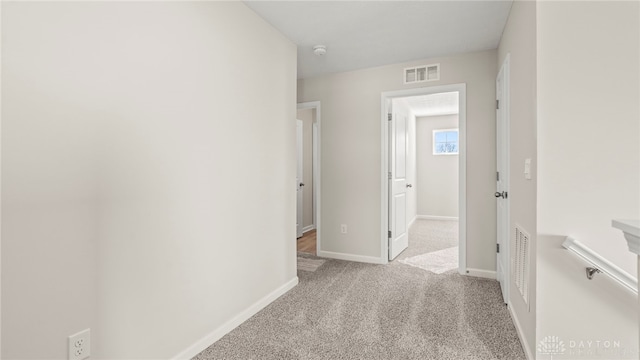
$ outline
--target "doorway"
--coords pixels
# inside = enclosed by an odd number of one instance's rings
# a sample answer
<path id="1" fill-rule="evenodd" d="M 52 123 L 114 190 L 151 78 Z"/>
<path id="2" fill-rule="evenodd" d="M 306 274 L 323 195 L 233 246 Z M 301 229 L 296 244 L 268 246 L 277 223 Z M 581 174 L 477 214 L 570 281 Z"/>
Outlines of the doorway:
<path id="1" fill-rule="evenodd" d="M 381 216 L 382 228 L 381 251 L 382 255 L 381 262 L 386 263 L 404 251 L 405 242 L 403 237 L 408 236 L 409 227 L 418 219 L 429 217 L 434 220 L 443 222 L 453 220 L 458 222 L 450 222 L 448 226 L 453 226 L 457 233 L 458 248 L 449 247 L 447 252 L 453 252 L 454 260 L 458 263 L 451 268 L 457 268 L 459 273 L 466 274 L 466 148 L 466 84 L 461 84 L 449 85 L 388 92 L 383 93 L 381 97 L 382 168 L 381 181 L 382 188 L 381 201 L 382 205 Z M 417 192 L 421 189 L 417 174 L 416 157 L 415 140 L 409 140 L 408 136 L 415 136 L 417 123 L 409 102 L 424 100 L 427 96 L 436 99 L 435 104 L 454 94 L 456 99 L 454 108 L 436 110 L 432 115 L 441 115 L 439 129 L 430 129 L 432 136 L 426 143 L 432 152 L 439 152 L 440 160 L 454 160 L 453 166 L 457 173 L 458 182 L 453 191 L 453 195 L 446 196 L 447 204 L 441 204 L 440 208 L 449 208 L 438 213 L 428 214 L 418 214 Z M 421 123 L 429 120 L 419 116 Z M 456 119 L 457 127 L 450 122 Z"/>
<path id="2" fill-rule="evenodd" d="M 320 166 L 320 139 L 321 109 L 320 102 L 306 102 L 297 105 L 297 115 L 298 123 L 297 127 L 298 149 L 298 179 L 296 184 L 297 198 L 297 251 L 316 255 L 320 247 L 320 191 L 321 187 Z"/>
<path id="3" fill-rule="evenodd" d="M 496 163 L 497 167 L 496 182 L 496 191 L 495 195 L 497 202 L 496 226 L 497 234 L 496 277 L 500 284 L 502 294 L 504 303 L 508 304 L 510 280 L 509 259 L 510 249 L 509 238 L 510 228 L 509 205 L 509 145 L 509 75 L 510 57 L 508 53 L 496 79 L 496 97 L 497 101 L 496 112 Z"/>

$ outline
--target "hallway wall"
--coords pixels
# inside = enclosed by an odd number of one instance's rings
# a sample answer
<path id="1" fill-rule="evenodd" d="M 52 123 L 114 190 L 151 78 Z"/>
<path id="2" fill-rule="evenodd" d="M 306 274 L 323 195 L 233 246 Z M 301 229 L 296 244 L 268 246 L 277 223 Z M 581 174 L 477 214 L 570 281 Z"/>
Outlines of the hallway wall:
<path id="1" fill-rule="evenodd" d="M 636 271 L 636 256 L 628 251 L 626 243 L 620 240 L 620 231 L 611 227 L 611 220 L 616 218 L 629 219 L 640 219 L 640 120 L 640 81 L 640 11 L 638 2 L 544 2 L 538 5 L 538 108 L 539 164 L 538 228 L 540 233 L 555 235 L 570 235 L 633 275 Z M 600 75 L 590 75 L 596 69 L 601 69 Z M 599 45 L 596 52 L 593 47 L 594 42 Z M 570 20 L 575 26 L 565 26 Z"/>
<path id="2" fill-rule="evenodd" d="M 296 47 L 241 2 L 2 2 L 2 359 L 67 359 L 67 336 L 91 327 L 91 359 L 169 359 L 179 354 L 188 359 L 239 321 L 296 284 L 295 213 L 295 125 Z"/>
<path id="3" fill-rule="evenodd" d="M 418 215 L 427 216 L 436 216 L 457 218 L 459 213 L 459 183 L 458 179 L 459 165 L 459 155 L 433 155 L 433 131 L 444 129 L 458 129 L 458 115 L 445 115 L 438 116 L 419 117 L 416 121 L 417 167 L 417 195 Z"/>
<path id="4" fill-rule="evenodd" d="M 553 357 L 560 359 L 598 359 L 602 360 L 621 359 L 638 359 L 638 297 L 605 274 L 596 274 L 590 281 L 585 275 L 585 264 L 584 260 L 568 252 L 562 245 L 566 238 L 562 236 L 554 236 L 540 235 L 537 254 L 538 262 L 537 286 L 538 290 L 537 315 L 537 344 L 549 336 L 557 336 L 565 345 L 565 353 Z M 621 232 L 620 241 L 625 243 Z"/>
<path id="5" fill-rule="evenodd" d="M 322 251 L 356 257 L 362 261 L 379 262 L 381 257 L 381 171 L 381 93 L 386 91 L 460 83 L 467 83 L 467 184 L 467 221 L 468 267 L 495 272 L 495 200 L 493 196 L 495 184 L 495 148 L 486 144 L 495 144 L 495 79 L 497 72 L 497 50 L 490 50 L 440 58 L 426 59 L 410 62 L 298 80 L 298 102 L 321 101 L 323 110 L 322 137 Z M 439 81 L 407 85 L 403 84 L 403 68 L 432 63 L 441 63 L 441 77 Z M 349 234 L 340 234 L 340 224 L 348 224 Z"/>
<path id="6" fill-rule="evenodd" d="M 508 54 L 510 58 L 510 81 L 509 136 L 510 140 L 509 163 L 510 171 L 509 182 L 509 225 L 510 259 L 514 258 L 516 251 L 515 229 L 517 224 L 530 235 L 529 268 L 529 287 L 528 302 L 526 302 L 517 288 L 514 275 L 510 280 L 509 295 L 510 309 L 521 334 L 523 343 L 530 356 L 535 356 L 536 346 L 536 327 L 537 289 L 536 276 L 537 262 L 536 253 L 537 243 L 536 236 L 537 220 L 536 216 L 537 186 L 539 179 L 537 175 L 537 149 L 536 124 L 537 118 L 536 99 L 536 10 L 537 2 L 517 0 L 513 2 L 509 17 L 498 50 L 498 67 L 502 66 Z M 524 159 L 531 159 L 531 180 L 524 177 Z"/>
<path id="7" fill-rule="evenodd" d="M 539 247 L 549 255 L 547 259 L 540 259 L 538 333 L 538 342 L 550 335 L 556 335 L 569 344 L 571 340 L 618 341 L 620 347 L 606 350 L 589 345 L 589 359 L 638 359 L 638 310 L 637 295 L 628 293 L 607 276 L 597 276 L 590 282 L 583 273 L 587 264 L 575 255 L 558 247 L 558 237 L 570 236 L 633 276 L 637 275 L 637 256 L 629 251 L 622 232 L 611 226 L 611 219 L 640 219 L 640 4 L 636 2 L 599 1 L 594 2 L 538 2 L 537 9 L 538 122 L 537 126 L 539 170 L 537 208 Z"/>

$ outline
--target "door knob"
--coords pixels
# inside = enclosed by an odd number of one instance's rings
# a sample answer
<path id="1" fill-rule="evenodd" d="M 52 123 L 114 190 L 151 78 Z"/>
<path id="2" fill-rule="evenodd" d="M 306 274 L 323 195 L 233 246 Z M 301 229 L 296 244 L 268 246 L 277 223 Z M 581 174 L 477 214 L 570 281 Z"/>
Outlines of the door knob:
<path id="1" fill-rule="evenodd" d="M 408 188 L 412 188 L 412 184 L 406 184 L 407 189 Z"/>
<path id="2" fill-rule="evenodd" d="M 300 183 L 300 187 L 304 187 L 306 185 L 304 183 Z"/>
<path id="3" fill-rule="evenodd" d="M 497 192 L 494 194 L 496 198 L 502 197 L 502 198 L 506 199 L 508 195 L 507 196 L 507 192 L 503 191 L 504 192 Z"/>

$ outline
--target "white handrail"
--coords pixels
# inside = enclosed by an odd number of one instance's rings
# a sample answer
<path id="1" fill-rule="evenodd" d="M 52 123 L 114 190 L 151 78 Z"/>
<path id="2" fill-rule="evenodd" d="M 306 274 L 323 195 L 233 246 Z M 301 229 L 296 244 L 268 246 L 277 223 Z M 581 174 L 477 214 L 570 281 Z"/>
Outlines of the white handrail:
<path id="1" fill-rule="evenodd" d="M 578 255 L 603 273 L 608 275 L 629 290 L 637 295 L 638 293 L 638 279 L 599 255 L 592 250 L 573 238 L 567 237 L 562 246 Z"/>

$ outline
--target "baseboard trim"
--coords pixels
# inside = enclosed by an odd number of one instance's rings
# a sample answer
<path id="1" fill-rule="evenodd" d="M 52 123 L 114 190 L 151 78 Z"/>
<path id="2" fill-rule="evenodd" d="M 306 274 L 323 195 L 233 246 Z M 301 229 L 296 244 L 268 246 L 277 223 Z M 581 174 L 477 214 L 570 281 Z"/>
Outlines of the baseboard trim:
<path id="1" fill-rule="evenodd" d="M 471 276 L 490 279 L 497 279 L 495 271 L 484 270 L 471 268 L 467 268 L 466 271 L 466 275 Z"/>
<path id="2" fill-rule="evenodd" d="M 302 230 L 304 234 L 305 233 L 307 232 L 315 229 L 315 225 L 311 224 L 313 225 L 309 225 L 305 227 L 304 226 Z"/>
<path id="3" fill-rule="evenodd" d="M 414 220 L 415 222 L 415 219 L 433 220 L 452 221 L 457 221 L 460 219 L 457 217 L 440 216 L 428 215 L 417 215 Z"/>
<path id="4" fill-rule="evenodd" d="M 408 228 L 412 228 L 411 227 L 415 222 L 417 220 L 418 216 L 417 215 L 409 222 L 408 227 Z"/>
<path id="5" fill-rule="evenodd" d="M 316 256 L 321 257 L 335 259 L 366 263 L 379 264 L 385 264 L 381 258 L 366 256 L 342 253 L 333 252 L 325 251 L 318 251 Z"/>
<path id="6" fill-rule="evenodd" d="M 534 360 L 535 358 L 531 350 L 531 348 L 524 337 L 522 328 L 519 321 L 517 317 L 510 306 L 508 306 L 510 316 L 514 325 L 516 329 L 517 334 L 523 347 L 524 353 L 528 360 Z"/>
<path id="7" fill-rule="evenodd" d="M 298 278 L 297 276 L 292 279 L 253 304 L 230 320 L 225 323 L 215 330 L 193 344 L 172 358 L 175 360 L 190 359 L 194 357 L 199 353 L 227 334 L 271 303 L 281 296 L 286 293 L 298 284 Z"/>

